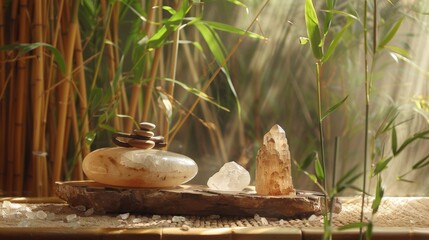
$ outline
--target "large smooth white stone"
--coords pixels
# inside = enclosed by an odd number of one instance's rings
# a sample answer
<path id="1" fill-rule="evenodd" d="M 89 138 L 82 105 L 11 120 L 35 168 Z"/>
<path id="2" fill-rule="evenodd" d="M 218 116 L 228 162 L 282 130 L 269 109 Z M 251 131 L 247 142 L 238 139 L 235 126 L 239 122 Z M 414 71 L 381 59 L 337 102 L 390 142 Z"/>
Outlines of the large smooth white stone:
<path id="1" fill-rule="evenodd" d="M 209 178 L 207 184 L 209 188 L 214 190 L 229 191 L 240 191 L 249 185 L 251 179 L 248 171 L 240 165 L 233 161 L 224 164 L 219 171 Z"/>
<path id="2" fill-rule="evenodd" d="M 83 162 L 83 170 L 88 178 L 97 182 L 110 185 L 126 187 L 142 187 L 146 188 L 155 187 L 173 187 L 187 182 L 193 178 L 198 172 L 197 164 L 189 157 L 179 154 L 171 152 L 152 149 L 148 150 L 146 149 L 126 148 L 118 147 L 116 148 L 104 148 L 96 150 L 87 155 Z"/>

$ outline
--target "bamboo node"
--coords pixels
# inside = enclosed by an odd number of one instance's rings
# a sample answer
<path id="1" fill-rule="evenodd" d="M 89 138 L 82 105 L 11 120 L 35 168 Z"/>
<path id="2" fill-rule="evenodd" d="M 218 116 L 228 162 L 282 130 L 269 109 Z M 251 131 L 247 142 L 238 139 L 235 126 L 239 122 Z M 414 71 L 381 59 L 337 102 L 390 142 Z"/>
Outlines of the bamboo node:
<path id="1" fill-rule="evenodd" d="M 40 157 L 45 157 L 49 154 L 47 152 L 41 151 L 33 151 L 32 154 L 33 156 Z"/>

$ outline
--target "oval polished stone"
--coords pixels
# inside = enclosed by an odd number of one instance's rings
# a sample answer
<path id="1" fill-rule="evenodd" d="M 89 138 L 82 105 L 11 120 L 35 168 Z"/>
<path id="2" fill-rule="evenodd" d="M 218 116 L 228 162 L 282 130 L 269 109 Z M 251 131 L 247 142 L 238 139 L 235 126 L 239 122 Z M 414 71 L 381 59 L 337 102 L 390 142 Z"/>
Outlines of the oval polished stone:
<path id="1" fill-rule="evenodd" d="M 136 148 L 145 149 L 150 149 L 154 147 L 155 146 L 155 142 L 150 140 L 144 140 L 134 139 L 130 139 L 128 142 L 128 144 Z"/>
<path id="2" fill-rule="evenodd" d="M 117 148 L 104 148 L 96 150 L 87 155 L 83 162 L 83 170 L 88 178 L 97 182 L 109 185 L 125 187 L 139 187 L 143 188 L 166 187 L 173 187 L 187 182 L 193 178 L 198 172 L 197 164 L 189 157 L 179 154 L 171 152 L 152 149 L 148 150 L 141 149 L 116 147 Z"/>
<path id="3" fill-rule="evenodd" d="M 140 129 L 144 130 L 148 130 L 148 131 L 152 130 L 156 128 L 156 125 L 152 123 L 148 122 L 143 122 L 139 123 L 139 125 Z"/>
<path id="4" fill-rule="evenodd" d="M 154 137 L 154 133 L 150 131 L 138 129 L 134 129 L 133 133 L 134 132 L 137 135 L 148 138 L 149 140 L 152 137 Z"/>

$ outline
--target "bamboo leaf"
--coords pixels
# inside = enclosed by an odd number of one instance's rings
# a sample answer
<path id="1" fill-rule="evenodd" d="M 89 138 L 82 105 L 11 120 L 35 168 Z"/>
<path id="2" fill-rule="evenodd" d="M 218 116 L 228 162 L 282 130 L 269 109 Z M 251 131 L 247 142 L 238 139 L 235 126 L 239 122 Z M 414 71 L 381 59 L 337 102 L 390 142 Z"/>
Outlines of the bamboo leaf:
<path id="1" fill-rule="evenodd" d="M 231 92 L 233 94 L 237 109 L 237 114 L 240 119 L 241 117 L 241 106 L 238 95 L 236 91 L 229 73 L 227 68 L 222 66 L 221 71 L 225 74 L 227 82 Z"/>
<path id="2" fill-rule="evenodd" d="M 429 165 L 429 155 L 426 156 L 412 166 L 412 169 L 419 169 L 424 167 L 428 165 Z"/>
<path id="3" fill-rule="evenodd" d="M 214 29 L 221 31 L 227 32 L 240 35 L 244 35 L 248 36 L 252 38 L 261 39 L 267 39 L 267 38 L 261 35 L 238 28 L 231 25 L 226 24 L 218 22 L 208 21 L 204 21 L 204 23 L 205 23 Z"/>
<path id="4" fill-rule="evenodd" d="M 402 178 L 405 176 L 399 176 L 401 177 L 397 177 L 397 181 L 400 181 L 408 183 L 414 183 L 414 181 Z"/>
<path id="5" fill-rule="evenodd" d="M 300 37 L 299 40 L 301 45 L 306 45 L 308 43 L 309 39 L 306 37 Z"/>
<path id="6" fill-rule="evenodd" d="M 198 21 L 194 23 L 194 24 L 198 30 L 205 40 L 210 50 L 219 66 L 221 66 L 221 70 L 225 75 L 227 82 L 232 93 L 235 99 L 237 107 L 238 116 L 241 116 L 241 108 L 238 96 L 235 89 L 230 76 L 229 71 L 225 63 L 225 53 L 226 51 L 218 35 L 211 26 L 202 21 Z"/>
<path id="7" fill-rule="evenodd" d="M 187 1 L 182 1 L 182 5 L 179 10 L 168 19 L 169 20 L 163 21 L 163 26 L 148 40 L 147 45 L 150 48 L 158 48 L 162 46 L 167 40 L 171 33 L 177 30 L 181 23 L 183 19 L 186 15 L 190 8 L 189 7 L 189 2 Z"/>
<path id="8" fill-rule="evenodd" d="M 333 15 L 334 14 L 330 11 L 334 9 L 334 6 L 336 1 L 334 0 L 327 0 L 326 2 L 327 10 L 328 10 L 324 20 L 324 35 L 326 36 L 329 31 L 329 29 L 331 25 Z"/>
<path id="9" fill-rule="evenodd" d="M 318 181 L 316 176 L 307 172 L 304 173 L 311 179 L 309 180 L 311 180 L 315 183 L 319 182 Z"/>
<path id="10" fill-rule="evenodd" d="M 321 60 L 322 63 L 326 62 L 331 56 L 334 52 L 339 43 L 343 36 L 343 35 L 347 29 L 351 26 L 352 22 L 353 21 L 349 18 L 345 26 L 343 26 L 341 30 L 337 33 L 332 41 L 329 46 L 322 59 Z"/>
<path id="11" fill-rule="evenodd" d="M 388 164 L 393 158 L 393 156 L 390 157 L 385 159 L 383 159 L 381 160 L 377 162 L 377 163 L 374 170 L 373 175 L 374 176 L 380 173 L 385 169 L 387 168 Z"/>
<path id="12" fill-rule="evenodd" d="M 411 53 L 406 50 L 400 47 L 388 45 L 386 45 L 385 48 L 390 50 L 395 53 L 402 55 L 402 56 L 407 58 L 411 58 Z"/>
<path id="13" fill-rule="evenodd" d="M 375 198 L 373 201 L 372 206 L 372 213 L 375 214 L 378 210 L 381 203 L 381 201 L 383 197 L 384 193 L 384 189 L 382 186 L 382 180 L 380 174 L 377 179 L 376 191 Z"/>
<path id="14" fill-rule="evenodd" d="M 323 115 L 321 119 L 322 120 L 326 118 L 328 116 L 338 108 L 347 100 L 348 96 L 346 96 L 346 97 L 327 110 Z"/>
<path id="15" fill-rule="evenodd" d="M 395 157 L 398 153 L 397 150 L 397 137 L 396 128 L 394 125 L 392 128 L 392 133 L 391 148 L 394 155 Z"/>
<path id="16" fill-rule="evenodd" d="M 175 11 L 172 7 L 168 6 L 162 6 L 162 9 L 168 12 L 172 15 L 176 14 L 176 9 Z"/>
<path id="17" fill-rule="evenodd" d="M 323 179 L 324 181 L 325 175 L 324 170 L 319 159 L 317 158 L 316 157 L 315 164 L 315 172 L 318 179 L 322 181 Z"/>
<path id="18" fill-rule="evenodd" d="M 225 51 L 221 43 L 219 43 L 217 34 L 215 33 L 211 27 L 203 22 L 195 22 L 194 24 L 198 30 L 205 40 L 205 41 L 211 52 L 215 58 L 216 62 L 221 66 L 224 63 L 225 59 Z"/>
<path id="19" fill-rule="evenodd" d="M 102 129 L 107 130 L 109 132 L 116 132 L 117 130 L 111 126 L 106 124 L 100 123 L 102 124 L 97 125 Z"/>
<path id="20" fill-rule="evenodd" d="M 338 227 L 338 230 L 344 230 L 353 229 L 366 227 L 368 224 L 364 222 L 354 222 L 356 223 L 352 223 L 342 226 Z"/>
<path id="21" fill-rule="evenodd" d="M 427 139 L 427 135 L 429 135 L 429 130 L 427 130 L 415 134 L 411 137 L 405 140 L 402 144 L 397 151 L 397 155 L 398 154 L 404 150 L 408 145 L 412 143 L 416 140 L 421 139 Z"/>
<path id="22" fill-rule="evenodd" d="M 8 45 L 0 46 L 0 51 L 3 50 L 19 50 L 17 57 L 19 57 L 18 58 L 31 51 L 39 47 L 44 47 L 51 51 L 52 54 L 59 68 L 62 73 L 65 73 L 66 67 L 64 59 L 60 51 L 50 44 L 41 42 L 38 42 L 34 43 L 28 43 L 12 44 Z"/>
<path id="23" fill-rule="evenodd" d="M 395 124 L 393 124 L 396 119 L 399 115 L 399 113 L 397 112 L 392 112 L 397 110 L 396 109 L 392 109 L 383 121 L 384 122 L 386 122 L 389 116 L 392 116 L 390 115 L 394 114 L 391 118 L 387 123 L 384 128 L 383 127 L 379 134 L 384 133 L 390 130 L 390 127 L 394 125 Z"/>
<path id="24" fill-rule="evenodd" d="M 323 10 L 321 11 L 335 14 L 340 15 L 345 17 L 350 18 L 360 23 L 361 23 L 360 19 L 356 16 L 352 14 L 346 12 L 333 9 L 334 10 Z"/>
<path id="25" fill-rule="evenodd" d="M 357 171 L 357 166 L 355 166 L 349 170 L 346 174 L 344 174 L 336 184 L 335 187 L 338 190 L 335 190 L 339 193 L 345 190 L 346 188 L 351 187 L 352 187 L 353 182 L 359 178 L 362 174 L 363 173 L 355 173 L 356 169 Z"/>
<path id="26" fill-rule="evenodd" d="M 378 49 L 383 49 L 393 38 L 399 29 L 401 25 L 405 18 L 406 17 L 403 17 L 397 21 L 380 42 L 378 46 Z"/>
<path id="27" fill-rule="evenodd" d="M 88 146 L 90 146 L 93 142 L 94 141 L 97 134 L 96 133 L 94 130 L 90 130 L 92 131 L 87 132 L 85 136 L 85 144 Z"/>
<path id="28" fill-rule="evenodd" d="M 323 56 L 323 52 L 321 44 L 322 43 L 321 39 L 321 35 L 319 25 L 319 23 L 316 12 L 314 8 L 312 0 L 306 0 L 305 5 L 305 19 L 308 37 L 310 41 L 311 49 L 312 47 L 313 56 L 317 59 L 321 59 Z"/>
<path id="29" fill-rule="evenodd" d="M 317 157 L 317 153 L 318 152 L 314 151 L 313 152 L 309 154 L 299 166 L 299 169 L 302 170 L 306 170 L 311 163 L 316 159 L 319 157 Z"/>
<path id="30" fill-rule="evenodd" d="M 174 79 L 168 78 L 164 78 L 164 80 L 172 82 L 176 84 L 181 87 L 187 91 L 204 100 L 225 111 L 229 112 L 230 110 L 227 108 L 214 101 L 213 100 L 212 98 L 205 93 L 201 91 L 198 89 L 191 87 L 184 83 L 180 81 L 178 81 Z"/>
<path id="31" fill-rule="evenodd" d="M 241 7 L 245 8 L 245 9 L 248 15 L 249 12 L 249 9 L 248 8 L 245 4 L 240 1 L 236 0 L 226 0 L 229 2 Z"/>

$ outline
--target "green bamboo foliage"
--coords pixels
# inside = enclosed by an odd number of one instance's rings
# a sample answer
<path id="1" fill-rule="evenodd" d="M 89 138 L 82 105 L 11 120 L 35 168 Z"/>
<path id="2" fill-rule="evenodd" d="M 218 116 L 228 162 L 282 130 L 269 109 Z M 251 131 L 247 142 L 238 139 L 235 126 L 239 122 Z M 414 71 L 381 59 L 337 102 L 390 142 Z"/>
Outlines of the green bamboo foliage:
<path id="1" fill-rule="evenodd" d="M 195 82 L 179 79 L 184 74 L 176 74 L 183 70 L 178 67 L 182 60 L 211 72 L 221 68 L 229 80 L 228 87 L 234 89 L 226 64 L 228 51 L 216 31 L 223 31 L 245 37 L 264 39 L 260 35 L 225 24 L 205 21 L 200 13 L 193 17 L 194 12 L 199 13 L 202 4 L 187 0 L 167 2 L 158 0 L 144 1 L 41 0 L 37 1 L 22 0 L 14 1 L 0 0 L 0 125 L 2 134 L 0 140 L 0 195 L 51 196 L 54 182 L 71 179 L 84 180 L 81 163 L 92 148 L 112 145 L 108 139 L 112 131 L 130 132 L 135 122 L 144 120 L 157 122 L 167 140 L 171 131 L 176 134 L 187 118 L 182 118 L 187 113 L 208 124 L 193 112 L 200 99 L 206 103 L 205 108 L 211 105 L 224 110 L 218 100 L 210 96 L 210 83 L 194 87 Z M 187 58 L 180 55 L 183 45 L 193 45 L 198 58 Z M 198 32 L 198 26 L 202 26 L 210 31 Z M 197 103 L 188 108 L 188 98 Z M 204 64 L 196 63 L 198 59 L 205 59 Z M 211 59 L 215 60 L 217 66 L 210 65 Z M 243 4 L 237 1 L 229 4 Z M 180 91 L 174 88 L 180 85 Z M 203 79 L 207 77 L 196 76 Z"/>

